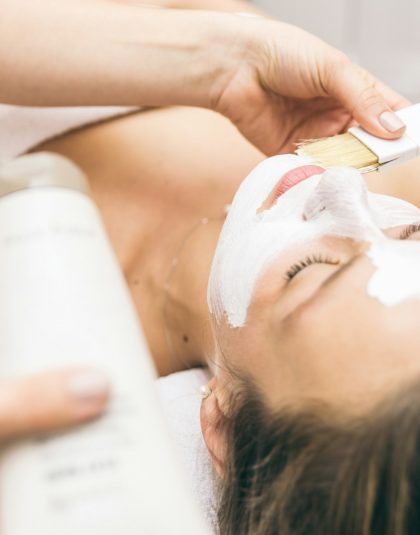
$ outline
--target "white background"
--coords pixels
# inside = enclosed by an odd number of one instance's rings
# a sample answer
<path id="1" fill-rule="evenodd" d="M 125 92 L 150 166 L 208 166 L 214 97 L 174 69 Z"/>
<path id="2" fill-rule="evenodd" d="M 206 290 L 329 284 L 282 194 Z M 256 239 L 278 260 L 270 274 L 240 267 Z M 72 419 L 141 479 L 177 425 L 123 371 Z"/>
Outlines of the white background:
<path id="1" fill-rule="evenodd" d="M 343 50 L 355 60 L 415 102 L 420 102 L 420 0 L 254 0 L 255 3 L 282 20 L 292 23 L 304 28 Z"/>

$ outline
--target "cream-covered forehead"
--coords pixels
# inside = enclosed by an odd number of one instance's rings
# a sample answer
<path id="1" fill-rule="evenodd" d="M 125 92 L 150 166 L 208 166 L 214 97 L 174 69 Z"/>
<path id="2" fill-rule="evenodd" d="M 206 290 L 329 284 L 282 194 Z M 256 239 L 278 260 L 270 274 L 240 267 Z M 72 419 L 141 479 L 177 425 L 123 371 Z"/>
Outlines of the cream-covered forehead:
<path id="1" fill-rule="evenodd" d="M 375 298 L 385 305 L 389 306 L 393 306 L 410 299 L 420 298 L 420 241 L 391 240 L 387 240 L 382 243 L 373 243 L 366 254 L 370 259 L 375 268 L 375 271 L 368 281 L 367 291 L 368 295 Z"/>

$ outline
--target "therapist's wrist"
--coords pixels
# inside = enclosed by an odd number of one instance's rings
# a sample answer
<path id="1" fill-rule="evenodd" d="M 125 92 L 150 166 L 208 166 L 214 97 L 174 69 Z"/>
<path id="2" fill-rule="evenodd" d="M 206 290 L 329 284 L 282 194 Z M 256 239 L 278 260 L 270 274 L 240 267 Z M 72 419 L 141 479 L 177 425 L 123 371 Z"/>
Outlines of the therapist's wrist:
<path id="1" fill-rule="evenodd" d="M 263 15 L 265 13 L 248 0 L 159 0 L 159 4 L 164 1 L 167 7 L 187 9 L 194 9 L 214 11 L 229 12 L 235 13 L 238 12 L 246 12 Z"/>
<path id="2" fill-rule="evenodd" d="M 112 37 L 112 41 L 121 43 L 128 64 L 136 64 L 135 69 L 123 69 L 130 74 L 124 90 L 127 105 L 133 103 L 133 89 L 140 105 L 153 106 L 182 105 L 202 107 L 217 110 L 217 104 L 221 94 L 231 78 L 251 64 L 255 67 L 258 62 L 258 50 L 255 27 L 255 21 L 265 20 L 260 14 L 244 12 L 229 12 L 182 9 L 134 9 L 125 11 L 124 35 Z"/>
<path id="3" fill-rule="evenodd" d="M 146 106 L 182 105 L 212 108 L 219 88 L 237 67 L 243 55 L 242 39 L 238 39 L 239 22 L 243 17 L 222 12 L 175 9 L 147 9 L 134 7 L 121 10 L 121 18 L 106 35 L 106 48 L 109 48 L 111 57 L 121 57 L 121 63 L 110 74 L 113 86 L 124 90 L 119 93 L 118 104 L 136 104 Z"/>
<path id="4" fill-rule="evenodd" d="M 263 52 L 258 42 L 258 20 L 265 20 L 261 15 L 253 13 L 241 12 L 238 13 L 226 14 L 226 26 L 218 28 L 224 36 L 220 41 L 222 45 L 220 50 L 218 50 L 219 60 L 219 70 L 212 83 L 209 95 L 209 108 L 226 115 L 225 111 L 221 103 L 226 89 L 234 78 L 243 78 L 243 92 L 246 93 L 249 84 L 244 82 L 247 77 L 254 77 L 257 70 L 256 68 Z"/>
<path id="5" fill-rule="evenodd" d="M 243 64 L 247 51 L 247 40 L 244 35 L 243 26 L 243 17 L 235 14 L 212 11 L 172 10 L 168 10 L 164 13 L 160 12 L 158 17 L 168 17 L 167 26 L 173 24 L 177 31 L 164 37 L 169 41 L 161 42 L 158 46 L 167 49 L 165 60 L 171 55 L 172 61 L 168 62 L 170 77 L 162 73 L 161 80 L 167 79 L 167 83 L 155 85 L 154 97 L 155 101 L 150 104 L 159 105 L 181 105 L 194 106 L 215 109 L 219 94 L 230 78 L 239 68 Z M 155 76 L 154 81 L 159 78 Z"/>
<path id="6" fill-rule="evenodd" d="M 245 53 L 245 49 L 238 21 L 241 17 L 235 14 L 225 13 L 212 13 L 208 12 L 206 13 L 210 18 L 214 18 L 214 24 L 211 25 L 205 37 L 205 48 L 206 64 L 208 69 L 205 96 L 202 106 L 216 110 L 219 96 L 230 79 L 238 69 L 243 59 Z"/>

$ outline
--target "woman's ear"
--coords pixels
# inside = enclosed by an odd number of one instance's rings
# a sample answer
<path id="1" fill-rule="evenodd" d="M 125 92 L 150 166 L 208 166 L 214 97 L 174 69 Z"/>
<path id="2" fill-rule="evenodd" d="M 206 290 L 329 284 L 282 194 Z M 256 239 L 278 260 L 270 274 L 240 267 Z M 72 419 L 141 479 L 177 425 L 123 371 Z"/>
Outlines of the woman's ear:
<path id="1" fill-rule="evenodd" d="M 209 393 L 202 401 L 200 413 L 200 418 L 202 433 L 207 447 L 218 475 L 223 479 L 224 473 L 224 469 L 226 450 L 223 421 L 225 417 L 220 407 L 218 396 L 217 379 L 213 378 L 208 385 L 209 389 Z"/>

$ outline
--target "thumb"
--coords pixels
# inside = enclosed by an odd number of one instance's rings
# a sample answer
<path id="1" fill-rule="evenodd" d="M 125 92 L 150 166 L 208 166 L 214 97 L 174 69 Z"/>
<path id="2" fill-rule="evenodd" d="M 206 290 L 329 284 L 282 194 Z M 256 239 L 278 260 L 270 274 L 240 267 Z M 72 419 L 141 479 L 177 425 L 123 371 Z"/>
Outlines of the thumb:
<path id="1" fill-rule="evenodd" d="M 345 60 L 341 60 L 339 68 L 334 68 L 328 78 L 328 82 L 325 86 L 328 93 L 339 101 L 349 112 L 355 120 L 368 132 L 379 137 L 387 139 L 397 139 L 404 133 L 405 124 L 393 111 L 390 104 L 380 90 L 378 81 L 366 71 L 346 58 Z"/>
<path id="2" fill-rule="evenodd" d="M 18 379 L 0 381 L 0 438 L 4 439 L 36 432 L 43 432 L 75 425 L 94 418 L 104 411 L 109 397 L 109 382 L 107 378 L 102 372 L 91 369 L 80 368 L 71 370 L 49 372 Z"/>

